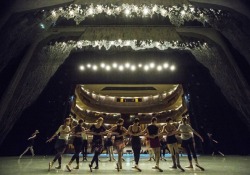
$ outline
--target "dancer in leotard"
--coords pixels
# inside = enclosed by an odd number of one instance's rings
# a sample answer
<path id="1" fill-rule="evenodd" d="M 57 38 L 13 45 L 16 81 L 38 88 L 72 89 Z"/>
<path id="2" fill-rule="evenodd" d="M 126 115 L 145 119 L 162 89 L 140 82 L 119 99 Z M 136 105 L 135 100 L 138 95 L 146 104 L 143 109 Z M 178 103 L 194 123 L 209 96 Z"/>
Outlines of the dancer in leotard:
<path id="1" fill-rule="evenodd" d="M 124 135 L 128 134 L 127 133 L 127 131 L 125 127 L 123 127 L 124 121 L 122 118 L 118 119 L 117 124 L 109 130 L 115 134 L 115 137 L 114 144 L 117 150 L 118 156 L 118 163 L 117 161 L 116 165 L 118 172 L 121 168 L 122 170 L 122 158 L 123 150 L 125 146 L 124 139 Z"/>
<path id="2" fill-rule="evenodd" d="M 55 168 L 60 169 L 61 169 L 62 158 L 62 154 L 63 154 L 66 148 L 69 136 L 69 134 L 71 131 L 69 124 L 70 126 L 70 118 L 66 118 L 63 125 L 62 124 L 51 138 L 47 140 L 47 142 L 51 142 L 54 138 L 55 137 L 59 134 L 60 134 L 58 139 L 57 139 L 55 144 L 55 148 L 57 152 L 57 153 L 54 158 L 52 162 L 49 162 L 49 168 L 48 170 L 50 171 L 55 162 L 58 160 L 59 165 Z"/>
<path id="3" fill-rule="evenodd" d="M 141 127 L 139 125 L 139 118 L 135 118 L 134 121 L 133 125 L 130 125 L 128 129 L 128 133 L 131 137 L 131 142 L 132 148 L 134 155 L 135 166 L 132 168 L 135 168 L 139 170 L 140 171 L 141 171 L 139 167 L 138 168 L 139 163 L 141 148 L 141 141 L 140 137 L 141 133 Z"/>
<path id="4" fill-rule="evenodd" d="M 178 142 L 175 135 L 176 135 L 176 127 L 171 123 L 173 122 L 171 118 L 169 116 L 166 120 L 166 125 L 164 126 L 163 133 L 164 131 L 167 135 L 167 145 L 170 151 L 173 163 L 172 167 L 170 167 L 175 169 L 178 168 L 183 171 L 186 171 L 181 167 L 180 163 L 179 156 Z"/>
<path id="5" fill-rule="evenodd" d="M 218 145 L 218 141 L 214 139 L 211 133 L 207 133 L 208 138 L 209 140 L 209 144 L 212 150 L 212 156 L 214 156 L 214 154 L 219 153 L 220 155 L 225 156 L 218 148 L 217 143 Z"/>
<path id="6" fill-rule="evenodd" d="M 193 140 L 193 133 L 200 138 L 203 143 L 203 138 L 201 137 L 199 133 L 198 133 L 188 124 L 187 123 L 187 119 L 188 118 L 184 117 L 182 119 L 182 124 L 180 124 L 177 130 L 181 135 L 182 142 L 182 146 L 186 151 L 188 156 L 189 164 L 190 165 L 185 168 L 193 168 L 192 159 L 192 157 L 193 156 L 194 159 L 196 163 L 196 166 L 202 170 L 203 172 L 204 170 L 204 168 L 199 165 L 197 156 L 195 150 Z M 191 152 L 192 154 L 192 156 L 191 157 Z"/>
<path id="7" fill-rule="evenodd" d="M 103 149 L 103 142 L 102 138 L 105 133 L 106 135 L 106 130 L 104 126 L 103 125 L 103 118 L 101 117 L 99 117 L 96 123 L 91 126 L 89 130 L 88 134 L 92 134 L 93 135 L 92 144 L 92 149 L 94 153 L 94 155 L 90 164 L 89 165 L 90 171 L 92 171 L 92 167 L 94 162 L 96 163 L 96 167 L 95 165 L 94 169 L 99 169 L 99 156 L 101 153 Z"/>
<path id="8" fill-rule="evenodd" d="M 72 134 L 74 137 L 73 143 L 74 147 L 75 153 L 72 157 L 70 161 L 66 166 L 66 169 L 67 167 L 68 171 L 71 171 L 71 165 L 75 159 L 77 164 L 77 166 L 73 169 L 79 169 L 79 155 L 81 151 L 83 142 L 82 134 L 85 130 L 83 126 L 82 127 L 83 123 L 83 121 L 81 118 L 78 122 L 78 124 L 76 126 L 72 128 Z"/>
<path id="9" fill-rule="evenodd" d="M 29 150 L 31 151 L 32 157 L 35 156 L 33 146 L 34 146 L 34 142 L 36 138 L 36 137 L 39 132 L 37 129 L 32 135 L 30 135 L 32 136 L 27 139 L 29 143 L 28 142 L 28 146 L 25 150 L 19 157 L 20 160 L 24 154 Z"/>
<path id="10" fill-rule="evenodd" d="M 159 169 L 160 152 L 160 143 L 159 136 L 161 135 L 159 127 L 157 124 L 157 118 L 155 117 L 154 116 L 151 120 L 151 124 L 147 126 L 146 131 L 147 135 L 145 136 L 148 137 L 150 141 L 150 146 L 153 150 L 155 155 L 155 159 L 156 165 L 151 168 L 156 169 L 157 169 L 162 172 L 163 171 L 160 167 Z"/>
<path id="11" fill-rule="evenodd" d="M 109 161 L 111 161 L 115 160 L 114 156 L 113 147 L 113 143 L 112 134 L 110 133 L 107 134 L 106 143 L 107 151 L 109 155 Z"/>

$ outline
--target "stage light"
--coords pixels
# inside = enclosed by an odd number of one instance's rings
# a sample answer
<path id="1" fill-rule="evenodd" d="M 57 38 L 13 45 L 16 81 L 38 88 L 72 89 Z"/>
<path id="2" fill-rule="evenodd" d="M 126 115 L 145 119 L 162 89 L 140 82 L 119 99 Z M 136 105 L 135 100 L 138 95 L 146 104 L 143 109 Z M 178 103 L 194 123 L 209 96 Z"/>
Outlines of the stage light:
<path id="1" fill-rule="evenodd" d="M 174 65 L 173 64 L 170 68 L 171 71 L 174 71 L 176 69 Z"/>
<path id="2" fill-rule="evenodd" d="M 100 65 L 102 69 L 103 68 L 105 67 L 105 63 L 101 63 Z"/>
<path id="3" fill-rule="evenodd" d="M 131 71 L 135 71 L 136 70 L 136 66 L 134 65 L 131 66 Z"/>
<path id="4" fill-rule="evenodd" d="M 108 64 L 105 69 L 108 71 L 112 70 L 111 69 L 111 68 Z"/>
<path id="5" fill-rule="evenodd" d="M 117 68 L 118 67 L 117 63 L 113 63 L 112 66 L 113 68 Z"/>
<path id="6" fill-rule="evenodd" d="M 93 65 L 92 69 L 95 71 L 99 70 L 98 69 L 98 66 L 94 65 Z"/>
<path id="7" fill-rule="evenodd" d="M 130 63 L 126 63 L 125 66 L 127 68 L 129 68 L 130 67 Z"/>
<path id="8" fill-rule="evenodd" d="M 124 68 L 121 64 L 119 67 L 119 71 L 123 71 L 124 69 Z"/>
<path id="9" fill-rule="evenodd" d="M 91 64 L 87 64 L 87 67 L 90 68 L 91 68 Z"/>
<path id="10" fill-rule="evenodd" d="M 83 70 L 81 71 L 85 70 L 85 68 L 82 64 L 79 68 L 81 69 L 79 70 Z"/>
<path id="11" fill-rule="evenodd" d="M 160 66 L 157 66 L 157 70 L 160 71 L 162 71 L 162 66 L 158 65 Z"/>
<path id="12" fill-rule="evenodd" d="M 141 62 L 140 64 L 139 62 L 138 67 L 141 68 L 142 66 Z"/>
<path id="13" fill-rule="evenodd" d="M 150 63 L 150 68 L 154 68 L 155 67 L 155 63 L 151 62 L 153 63 Z"/>
<path id="14" fill-rule="evenodd" d="M 163 66 L 165 69 L 169 67 L 169 64 L 168 63 L 164 63 Z"/>
<path id="15" fill-rule="evenodd" d="M 145 65 L 144 68 L 145 71 L 148 71 L 149 70 L 149 66 L 147 65 Z"/>

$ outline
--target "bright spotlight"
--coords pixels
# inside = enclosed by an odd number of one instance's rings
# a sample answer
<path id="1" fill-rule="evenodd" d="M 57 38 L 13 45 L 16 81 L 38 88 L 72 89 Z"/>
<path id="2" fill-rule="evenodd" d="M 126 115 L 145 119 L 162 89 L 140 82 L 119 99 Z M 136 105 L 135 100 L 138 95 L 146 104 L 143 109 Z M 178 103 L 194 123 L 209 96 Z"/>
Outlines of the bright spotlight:
<path id="1" fill-rule="evenodd" d="M 94 66 L 92 67 L 94 71 L 97 71 L 98 67 L 96 65 L 92 65 Z"/>
<path id="2" fill-rule="evenodd" d="M 103 68 L 105 67 L 105 63 L 101 63 L 100 65 L 102 69 Z"/>
<path id="3" fill-rule="evenodd" d="M 83 71 L 84 69 L 85 71 L 85 67 L 82 65 L 78 68 Z"/>
<path id="4" fill-rule="evenodd" d="M 165 69 L 169 67 L 169 64 L 168 63 L 164 63 L 163 66 Z"/>
<path id="5" fill-rule="evenodd" d="M 138 67 L 141 68 L 142 66 L 142 64 L 138 64 Z"/>
<path id="6" fill-rule="evenodd" d="M 91 68 L 91 64 L 87 64 L 87 67 L 90 68 Z"/>
<path id="7" fill-rule="evenodd" d="M 155 63 L 150 63 L 150 68 L 154 68 L 155 67 Z"/>
<path id="8" fill-rule="evenodd" d="M 174 65 L 173 64 L 170 68 L 171 71 L 174 71 L 176 69 Z"/>
<path id="9" fill-rule="evenodd" d="M 157 66 L 157 70 L 160 71 L 162 71 L 162 66 L 158 65 L 160 66 Z"/>
<path id="10" fill-rule="evenodd" d="M 135 71 L 136 70 L 136 66 L 134 65 L 131 66 L 131 71 Z"/>
<path id="11" fill-rule="evenodd" d="M 117 66 L 117 63 L 113 63 L 112 66 L 113 68 L 117 68 L 118 64 Z"/>
<path id="12" fill-rule="evenodd" d="M 106 67 L 107 72 L 108 71 L 112 70 L 111 69 L 111 68 L 108 64 Z"/>
<path id="13" fill-rule="evenodd" d="M 130 67 L 130 63 L 126 63 L 125 66 L 127 68 L 129 68 Z"/>
<path id="14" fill-rule="evenodd" d="M 123 71 L 124 69 L 124 68 L 121 64 L 119 67 L 119 71 Z"/>
<path id="15" fill-rule="evenodd" d="M 145 65 L 144 68 L 145 71 L 148 71 L 149 70 L 149 66 L 147 65 Z"/>

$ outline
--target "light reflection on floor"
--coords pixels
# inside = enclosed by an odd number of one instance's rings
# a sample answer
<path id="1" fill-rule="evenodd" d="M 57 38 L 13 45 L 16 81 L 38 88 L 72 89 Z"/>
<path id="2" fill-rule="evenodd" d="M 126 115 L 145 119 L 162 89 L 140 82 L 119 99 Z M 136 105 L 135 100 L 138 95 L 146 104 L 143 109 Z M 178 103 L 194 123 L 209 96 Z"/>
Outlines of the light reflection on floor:
<path id="1" fill-rule="evenodd" d="M 133 156 L 125 154 L 124 156 L 125 160 L 123 163 L 123 168 L 119 173 L 115 168 L 115 161 L 110 162 L 105 154 L 100 157 L 99 169 L 95 170 L 91 173 L 89 170 L 88 165 L 92 157 L 89 154 L 88 161 L 80 162 L 80 170 L 73 170 L 72 172 L 68 172 L 65 166 L 66 166 L 72 155 L 67 154 L 63 156 L 63 162 L 61 170 L 56 170 L 53 166 L 52 171 L 48 172 L 48 164 L 53 158 L 53 156 L 34 156 L 36 157 L 25 156 L 21 159 L 18 159 L 18 157 L 0 157 L 0 175 L 34 175 L 55 174 L 59 175 L 78 174 L 111 174 L 115 175 L 117 174 L 121 175 L 126 174 L 145 174 L 151 175 L 161 173 L 151 167 L 155 165 L 153 161 L 148 161 L 148 155 L 141 155 L 140 166 L 143 172 L 139 172 L 132 168 L 133 164 Z M 161 160 L 160 167 L 165 171 L 160 174 L 169 174 L 174 175 L 178 174 L 207 175 L 249 175 L 249 165 L 250 156 L 227 156 L 223 157 L 219 156 L 202 156 L 202 155 L 198 157 L 200 163 L 205 169 L 205 171 L 201 171 L 201 170 L 197 168 L 191 169 L 185 169 L 186 171 L 184 173 L 179 170 L 169 168 L 172 164 L 169 154 L 165 157 L 167 161 Z M 184 154 L 180 159 L 183 167 L 187 166 L 188 162 L 187 158 Z M 72 165 L 73 168 L 76 164 L 75 162 Z M 54 165 L 57 166 L 57 163 Z"/>

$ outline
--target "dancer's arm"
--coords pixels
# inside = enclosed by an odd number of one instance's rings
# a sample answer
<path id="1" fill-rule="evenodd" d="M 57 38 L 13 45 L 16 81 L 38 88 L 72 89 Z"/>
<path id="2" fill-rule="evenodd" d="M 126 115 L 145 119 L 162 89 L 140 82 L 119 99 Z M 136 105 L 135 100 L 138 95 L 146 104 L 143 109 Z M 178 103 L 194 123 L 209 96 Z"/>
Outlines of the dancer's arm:
<path id="1" fill-rule="evenodd" d="M 63 125 L 61 125 L 58 129 L 51 137 L 51 138 L 46 141 L 46 143 L 49 142 L 51 142 L 54 138 L 56 136 L 61 132 L 62 128 Z"/>

